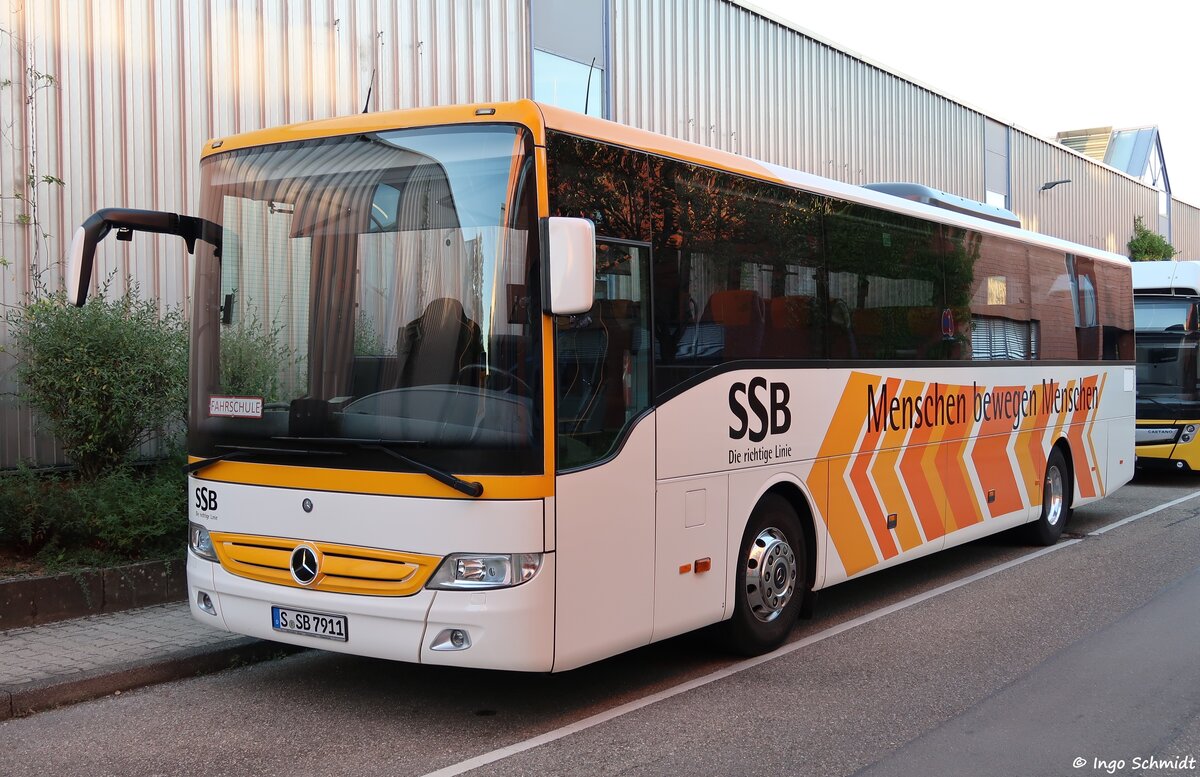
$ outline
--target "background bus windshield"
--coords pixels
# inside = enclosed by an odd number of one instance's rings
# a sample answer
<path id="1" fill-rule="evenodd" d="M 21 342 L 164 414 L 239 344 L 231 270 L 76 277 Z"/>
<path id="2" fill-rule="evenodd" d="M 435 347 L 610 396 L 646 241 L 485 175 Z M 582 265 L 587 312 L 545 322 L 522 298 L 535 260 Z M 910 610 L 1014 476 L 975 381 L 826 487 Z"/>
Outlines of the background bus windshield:
<path id="1" fill-rule="evenodd" d="M 1149 404 L 1160 408 L 1166 403 L 1193 402 L 1197 401 L 1197 349 L 1198 341 L 1194 301 L 1188 299 L 1143 297 L 1135 299 L 1135 324 L 1137 335 L 1137 380 L 1139 405 Z M 1139 409 L 1140 416 L 1147 417 L 1154 411 Z"/>

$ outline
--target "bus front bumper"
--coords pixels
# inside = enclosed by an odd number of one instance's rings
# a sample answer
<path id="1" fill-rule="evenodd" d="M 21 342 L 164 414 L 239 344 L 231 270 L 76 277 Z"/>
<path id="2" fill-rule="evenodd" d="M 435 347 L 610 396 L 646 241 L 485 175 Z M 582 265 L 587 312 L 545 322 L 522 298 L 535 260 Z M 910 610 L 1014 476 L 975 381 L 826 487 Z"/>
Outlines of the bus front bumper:
<path id="1" fill-rule="evenodd" d="M 201 559 L 189 551 L 187 565 L 190 608 L 194 618 L 204 624 L 253 637 L 326 650 L 414 663 L 537 672 L 551 671 L 553 663 L 554 595 L 554 553 L 545 554 L 540 571 L 528 582 L 515 587 L 482 591 L 422 590 L 408 597 L 359 596 L 293 588 L 250 580 L 230 574 L 218 564 Z M 346 618 L 346 641 L 276 630 L 273 619 L 272 607 Z M 456 630 L 466 633 L 469 646 L 458 648 L 444 638 Z"/>

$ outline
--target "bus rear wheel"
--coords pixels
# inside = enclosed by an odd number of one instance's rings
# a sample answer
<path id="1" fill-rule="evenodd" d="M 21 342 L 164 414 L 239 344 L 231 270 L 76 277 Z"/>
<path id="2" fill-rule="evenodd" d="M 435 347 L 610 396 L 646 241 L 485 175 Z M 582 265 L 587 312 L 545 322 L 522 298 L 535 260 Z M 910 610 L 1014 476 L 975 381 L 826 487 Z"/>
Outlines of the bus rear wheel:
<path id="1" fill-rule="evenodd" d="M 736 577 L 734 614 L 723 625 L 725 641 L 732 650 L 744 655 L 758 655 L 774 649 L 783 643 L 796 621 L 807 583 L 807 556 L 804 536 L 794 509 L 784 498 L 776 494 L 766 494 L 751 514 L 739 551 Z"/>
<path id="2" fill-rule="evenodd" d="M 1027 525 L 1027 539 L 1033 544 L 1048 546 L 1055 544 L 1061 536 L 1071 512 L 1072 482 L 1071 472 L 1060 449 L 1055 447 L 1048 456 L 1046 473 L 1043 482 L 1043 489 L 1041 513 L 1037 521 Z"/>

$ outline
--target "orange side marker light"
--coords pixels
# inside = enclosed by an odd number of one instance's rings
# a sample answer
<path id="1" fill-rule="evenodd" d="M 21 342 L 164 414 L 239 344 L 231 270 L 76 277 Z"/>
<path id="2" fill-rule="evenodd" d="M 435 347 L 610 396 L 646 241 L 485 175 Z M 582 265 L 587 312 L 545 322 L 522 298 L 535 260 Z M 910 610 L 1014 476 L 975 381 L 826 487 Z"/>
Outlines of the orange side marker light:
<path id="1" fill-rule="evenodd" d="M 710 571 L 711 567 L 711 557 L 706 557 L 704 558 L 698 559 L 694 562 L 696 574 L 704 573 Z"/>

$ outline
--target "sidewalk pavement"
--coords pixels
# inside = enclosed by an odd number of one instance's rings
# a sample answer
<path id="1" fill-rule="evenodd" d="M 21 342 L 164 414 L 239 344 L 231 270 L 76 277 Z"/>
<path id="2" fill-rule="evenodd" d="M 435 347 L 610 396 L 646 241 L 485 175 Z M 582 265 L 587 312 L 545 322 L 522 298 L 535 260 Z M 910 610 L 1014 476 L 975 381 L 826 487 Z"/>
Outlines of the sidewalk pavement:
<path id="1" fill-rule="evenodd" d="M 186 601 L 93 616 L 0 632 L 0 721 L 147 685 L 198 675 L 294 652 L 295 647 L 244 637 L 207 627 L 193 620 Z"/>

